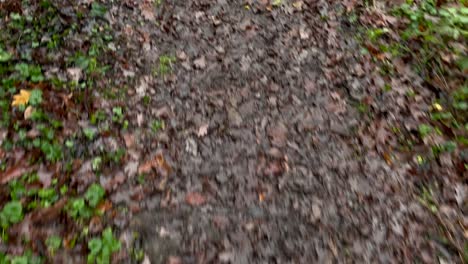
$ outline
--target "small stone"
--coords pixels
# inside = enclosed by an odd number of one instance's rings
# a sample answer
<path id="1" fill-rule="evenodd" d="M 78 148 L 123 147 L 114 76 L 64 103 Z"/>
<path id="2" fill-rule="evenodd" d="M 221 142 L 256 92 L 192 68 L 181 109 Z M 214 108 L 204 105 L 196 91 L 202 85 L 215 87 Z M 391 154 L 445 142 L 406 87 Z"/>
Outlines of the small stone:
<path id="1" fill-rule="evenodd" d="M 321 210 L 319 205 L 317 204 L 313 204 L 312 207 L 312 215 L 311 217 L 313 222 L 318 221 L 316 220 L 320 219 L 321 215 Z"/>
<path id="2" fill-rule="evenodd" d="M 185 149 L 186 151 L 194 156 L 197 156 L 198 154 L 198 149 L 197 144 L 194 139 L 190 138 L 188 138 L 185 145 L 186 145 Z"/>
<path id="3" fill-rule="evenodd" d="M 184 61 L 187 59 L 187 54 L 183 51 L 179 51 L 181 52 L 177 52 L 177 57 L 179 60 Z"/>

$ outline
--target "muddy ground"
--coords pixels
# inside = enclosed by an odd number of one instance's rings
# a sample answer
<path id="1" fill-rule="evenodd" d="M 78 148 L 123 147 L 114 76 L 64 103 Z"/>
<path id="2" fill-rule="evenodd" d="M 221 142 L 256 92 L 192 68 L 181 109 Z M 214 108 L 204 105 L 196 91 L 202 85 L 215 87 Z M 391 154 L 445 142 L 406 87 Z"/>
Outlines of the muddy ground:
<path id="1" fill-rule="evenodd" d="M 151 107 L 134 107 L 133 120 L 166 117 L 167 130 L 152 142 L 136 137 L 136 147 L 144 158 L 157 152 L 171 158 L 173 170 L 168 177 L 167 187 L 170 197 L 159 195 L 139 204 L 144 209 L 131 220 L 131 229 L 140 231 L 145 251 L 152 263 L 164 263 L 168 258 L 183 263 L 320 263 L 339 262 L 384 263 L 426 261 L 435 258 L 437 243 L 427 239 L 428 230 L 437 222 L 415 198 L 415 187 L 406 162 L 389 165 L 373 147 L 379 143 L 379 132 L 369 135 L 361 129 L 371 121 L 355 107 L 366 94 L 377 86 L 368 76 L 372 71 L 372 65 L 361 66 L 359 48 L 353 36 L 354 29 L 339 12 L 340 4 L 323 1 L 300 1 L 277 8 L 255 1 L 245 9 L 246 1 L 166 1 L 155 14 L 159 27 L 149 25 L 133 28 L 133 34 L 142 34 L 147 40 L 128 48 L 127 58 L 136 58 L 132 65 L 139 71 L 135 93 L 129 100 L 136 103 L 143 92 L 152 96 Z M 162 80 L 152 78 L 148 71 L 160 54 L 177 54 L 173 74 Z M 113 9 L 117 25 L 123 30 L 139 17 L 123 5 Z M 453 253 L 445 252 L 452 261 Z"/>
<path id="2" fill-rule="evenodd" d="M 360 52 L 361 48 L 355 36 L 359 26 L 349 22 L 345 6 L 339 1 L 284 1 L 276 7 L 267 1 L 213 0 L 178 1 L 166 0 L 157 5 L 149 1 L 109 1 L 106 17 L 116 37 L 114 56 L 108 59 L 112 67 L 111 81 L 115 87 L 127 87 L 120 104 L 126 106 L 126 117 L 129 121 L 128 130 L 101 143 L 105 145 L 120 144 L 127 148 L 125 164 L 107 172 L 100 179 L 114 204 L 129 207 L 128 215 L 114 218 L 113 224 L 120 235 L 124 250 L 117 259 L 128 264 L 135 249 L 143 249 L 145 263 L 436 263 L 441 259 L 449 263 L 461 261 L 456 250 L 440 240 L 441 222 L 418 200 L 421 184 L 447 171 L 434 169 L 415 170 L 411 159 L 386 159 L 389 136 L 387 120 L 412 123 L 411 116 L 425 100 L 406 106 L 396 105 L 403 96 L 396 91 L 383 97 L 378 91 L 381 84 L 373 63 Z M 466 185 L 439 180 L 446 198 L 441 216 L 467 222 L 459 206 L 464 204 Z M 162 129 L 156 134 L 149 132 L 152 120 L 163 121 Z M 161 70 L 161 59 L 166 55 L 169 62 L 169 71 Z M 94 101 L 95 107 L 108 107 L 108 102 L 103 99 Z M 363 111 L 362 102 L 368 103 Z"/>

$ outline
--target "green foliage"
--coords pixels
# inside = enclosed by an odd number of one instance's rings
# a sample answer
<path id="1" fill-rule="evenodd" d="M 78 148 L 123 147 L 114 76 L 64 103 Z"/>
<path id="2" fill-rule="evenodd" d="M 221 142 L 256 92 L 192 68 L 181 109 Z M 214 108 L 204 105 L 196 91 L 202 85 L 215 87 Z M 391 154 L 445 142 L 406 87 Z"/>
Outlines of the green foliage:
<path id="1" fill-rule="evenodd" d="M 33 91 L 32 89 L 29 100 L 29 104 L 33 106 L 38 106 L 42 101 L 42 91 L 38 89 L 34 89 Z"/>
<path id="2" fill-rule="evenodd" d="M 101 201 L 105 194 L 105 192 L 104 188 L 100 185 L 96 184 L 92 184 L 88 189 L 86 193 L 85 194 L 85 198 L 88 202 L 91 207 L 96 207 Z"/>
<path id="3" fill-rule="evenodd" d="M 0 212 L 0 223 L 1 227 L 5 229 L 9 227 L 11 224 L 15 224 L 19 222 L 23 219 L 23 209 L 22 205 L 20 201 L 11 201 L 6 204 Z"/>
<path id="4" fill-rule="evenodd" d="M 26 196 L 27 191 L 24 185 L 21 181 L 15 180 L 14 180 L 9 183 L 10 195 L 12 200 L 17 200 L 21 199 L 25 194 Z"/>
<path id="5" fill-rule="evenodd" d="M 426 155 L 438 158 L 441 153 L 448 152 L 458 153 L 456 149 L 462 149 L 467 146 L 468 140 L 466 136 L 468 120 L 468 89 L 466 79 L 463 77 L 468 67 L 468 57 L 466 53 L 466 40 L 468 36 L 468 9 L 465 2 L 453 1 L 445 5 L 436 0 L 422 0 L 418 1 L 408 0 L 393 10 L 393 14 L 398 18 L 398 22 L 386 28 L 373 28 L 366 30 L 365 38 L 375 50 L 368 50 L 381 62 L 381 74 L 391 75 L 395 74 L 395 68 L 390 58 L 399 57 L 413 66 L 426 83 L 440 89 L 444 93 L 441 97 L 437 98 L 428 114 L 430 118 L 425 124 L 420 124 L 418 128 L 419 139 L 417 141 L 430 145 L 432 152 Z M 445 140 L 444 144 L 433 144 L 431 139 L 422 140 L 433 133 Z M 413 90 L 407 93 L 407 97 L 414 97 L 417 93 Z M 460 160 L 455 155 L 454 160 Z"/>
<path id="6" fill-rule="evenodd" d="M 0 63 L 9 61 L 12 57 L 11 54 L 6 51 L 4 51 L 0 46 Z"/>
<path id="7" fill-rule="evenodd" d="M 51 188 L 43 188 L 38 191 L 38 196 L 40 199 L 41 206 L 46 208 L 50 206 L 58 200 L 59 196 L 55 189 Z"/>
<path id="8" fill-rule="evenodd" d="M 154 71 L 155 76 L 156 75 L 163 76 L 171 72 L 172 70 L 172 65 L 176 60 L 177 59 L 173 56 L 163 55 L 159 57 L 159 65 L 158 69 Z"/>
<path id="9" fill-rule="evenodd" d="M 426 137 L 429 133 L 430 134 L 433 130 L 432 126 L 424 124 L 420 124 L 422 125 L 419 125 L 419 133 L 422 138 Z"/>
<path id="10" fill-rule="evenodd" d="M 66 173 L 72 173 L 71 162 L 79 152 L 77 148 L 81 135 L 91 140 L 95 138 L 98 130 L 94 128 L 82 131 L 73 131 L 67 135 L 62 124 L 68 124 L 69 117 L 84 108 L 79 108 L 85 104 L 90 103 L 84 92 L 85 89 L 97 89 L 98 80 L 108 68 L 100 62 L 105 52 L 116 47 L 108 42 L 113 40 L 111 28 L 106 20 L 107 7 L 100 1 L 93 1 L 88 10 L 82 8 L 74 9 L 77 19 L 64 20 L 56 5 L 49 0 L 38 0 L 33 9 L 29 7 L 31 1 L 15 1 L 29 12 L 21 14 L 13 13 L 1 18 L 0 35 L 0 124 L 1 130 L 7 131 L 7 138 L 2 139 L 2 151 L 10 151 L 17 148 L 33 155 L 26 155 L 27 167 L 38 168 L 40 163 L 48 167 L 50 163 L 63 162 Z M 9 227 L 22 221 L 24 214 L 34 212 L 35 208 L 52 206 L 62 195 L 76 195 L 75 185 L 68 190 L 67 184 L 58 179 L 68 179 L 68 175 L 52 174 L 51 187 L 41 187 L 37 173 L 29 173 L 11 181 L 5 187 L 4 201 L 0 205 L 0 230 L 6 242 Z M 90 217 L 100 212 L 96 207 L 106 194 L 100 185 L 93 185 L 80 197 L 70 198 L 64 211 L 80 225 L 86 225 Z M 26 251 L 23 255 L 15 256 L 0 253 L 0 263 L 40 263 L 40 259 L 27 252 L 30 242 L 17 239 L 18 245 L 24 247 Z M 71 82 L 61 80 L 59 76 L 46 76 L 43 70 L 55 67 L 61 70 L 76 66 L 82 69 L 80 80 Z M 51 236 L 44 241 L 50 255 L 54 255 L 63 243 L 59 236 Z M 83 37 L 89 45 L 75 49 L 63 45 L 64 41 L 74 36 Z M 100 167 L 110 160 L 120 160 L 125 153 L 119 151 L 111 154 L 104 153 L 98 167 L 94 159 L 94 168 Z M 11 106 L 15 95 L 19 94 L 20 90 L 29 91 L 27 104 Z M 113 112 L 113 119 L 125 127 L 124 110 L 116 108 Z M 101 114 L 94 117 L 94 124 L 101 129 L 105 125 L 99 122 L 107 120 L 106 111 L 98 110 Z M 0 159 L 0 171 L 4 172 L 11 165 L 9 152 L 6 161 Z M 83 232 L 82 236 L 76 235 L 70 244 L 72 248 L 77 240 L 86 241 L 88 235 Z M 63 225 L 66 231 L 69 224 L 60 221 L 54 224 Z M 105 259 L 107 248 L 96 259 Z M 56 59 L 57 54 L 68 56 L 64 58 Z M 73 94 L 73 98 L 61 97 L 66 94 Z M 61 104 L 58 108 L 53 104 Z M 30 131 L 37 132 L 30 135 Z M 104 235 L 102 241 L 106 240 Z"/>
<path id="11" fill-rule="evenodd" d="M 395 14 L 409 19 L 410 23 L 403 36 L 407 39 L 410 38 L 420 37 L 427 41 L 433 42 L 435 43 L 440 42 L 440 38 L 451 38 L 456 40 L 462 37 L 468 36 L 468 32 L 466 29 L 468 22 L 468 8 L 462 6 L 458 7 L 437 7 L 435 0 L 424 0 L 418 5 L 414 3 L 408 3 L 404 4 L 395 10 Z"/>
<path id="12" fill-rule="evenodd" d="M 96 134 L 96 130 L 92 128 L 85 128 L 84 127 L 83 132 L 85 136 L 88 140 L 93 140 Z"/>
<path id="13" fill-rule="evenodd" d="M 88 206 L 87 208 L 84 198 L 77 198 L 72 200 L 67 204 L 66 209 L 68 213 L 71 217 L 75 219 L 82 218 L 86 219 L 91 217 L 92 216 L 92 212 Z"/>
<path id="14" fill-rule="evenodd" d="M 431 188 L 423 187 L 420 195 L 418 198 L 421 204 L 428 208 L 431 212 L 436 213 L 438 210 L 438 206 L 434 198 L 434 196 L 433 192 Z"/>
<path id="15" fill-rule="evenodd" d="M 79 197 L 72 200 L 67 204 L 66 209 L 69 214 L 72 218 L 77 219 L 81 218 L 86 219 L 90 218 L 93 214 L 93 210 L 102 200 L 105 195 L 105 191 L 102 186 L 96 184 L 92 184 L 87 190 L 84 195 L 84 198 Z"/>
<path id="16" fill-rule="evenodd" d="M 98 17 L 104 17 L 107 11 L 107 8 L 103 5 L 96 2 L 93 2 L 91 6 L 91 13 L 90 11 L 91 16 Z"/>
<path id="17" fill-rule="evenodd" d="M 90 263 L 105 264 L 109 264 L 111 259 L 112 254 L 120 250 L 121 246 L 120 242 L 113 236 L 112 229 L 109 227 L 102 232 L 102 237 L 92 238 L 88 243 L 88 248 L 90 251 L 87 259 L 89 264 Z"/>
<path id="18" fill-rule="evenodd" d="M 101 168 L 102 162 L 102 157 L 98 156 L 99 157 L 95 157 L 92 161 L 92 162 L 91 166 L 93 171 L 97 171 Z"/>
<path id="19" fill-rule="evenodd" d="M 151 129 L 153 133 L 157 133 L 159 130 L 164 129 L 165 125 L 164 121 L 162 120 L 153 120 L 151 124 Z"/>
<path id="20" fill-rule="evenodd" d="M 47 238 L 45 243 L 49 252 L 52 254 L 50 255 L 54 255 L 56 251 L 60 248 L 62 244 L 62 239 L 58 236 L 54 235 Z"/>
<path id="21" fill-rule="evenodd" d="M 408 21 L 406 28 L 401 34 L 404 41 L 416 41 L 420 44 L 420 49 L 413 49 L 413 53 L 420 58 L 419 68 L 424 71 L 437 70 L 443 74 L 446 70 L 440 56 L 444 53 L 450 53 L 458 56 L 459 66 L 466 69 L 466 54 L 463 54 L 463 48 L 458 48 L 463 46 L 463 40 L 468 37 L 468 8 L 461 5 L 437 7 L 435 0 L 424 0 L 417 4 L 412 1 L 406 3 L 395 9 L 394 14 L 407 19 Z M 456 42 L 461 42 L 462 45 L 455 45 Z M 433 69 L 435 65 L 438 66 Z M 406 44 L 405 46 L 411 46 Z"/>
<path id="22" fill-rule="evenodd" d="M 39 82 L 44 80 L 42 73 L 41 67 L 39 66 L 30 65 L 25 63 L 20 63 L 15 65 L 15 69 L 19 75 L 21 79 L 25 80 L 29 79 L 33 82 Z"/>
<path id="23" fill-rule="evenodd" d="M 387 28 L 377 28 L 373 29 L 368 29 L 367 31 L 367 35 L 368 39 L 372 41 L 373 42 L 379 39 L 380 37 L 389 32 L 389 29 Z"/>
<path id="24" fill-rule="evenodd" d="M 272 6 L 275 7 L 279 7 L 283 4 L 283 0 L 273 0 L 272 2 Z"/>
<path id="25" fill-rule="evenodd" d="M 60 160 L 63 157 L 62 148 L 58 143 L 52 143 L 44 140 L 40 142 L 40 147 L 41 151 L 45 154 L 47 160 L 52 162 L 56 162 Z"/>
<path id="26" fill-rule="evenodd" d="M 122 107 L 114 107 L 112 110 L 113 114 L 112 119 L 113 122 L 121 123 L 123 120 L 124 116 Z"/>
<path id="27" fill-rule="evenodd" d="M 42 259 L 41 258 L 34 255 L 32 253 L 29 249 L 23 255 L 17 256 L 6 255 L 2 253 L 0 253 L 0 264 L 39 264 L 43 263 Z"/>

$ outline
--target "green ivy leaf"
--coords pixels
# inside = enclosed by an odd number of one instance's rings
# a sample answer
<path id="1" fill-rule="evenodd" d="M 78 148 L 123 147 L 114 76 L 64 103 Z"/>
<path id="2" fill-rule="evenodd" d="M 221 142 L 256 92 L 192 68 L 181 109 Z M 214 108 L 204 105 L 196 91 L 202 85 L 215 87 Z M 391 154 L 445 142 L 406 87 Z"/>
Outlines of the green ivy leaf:
<path id="1" fill-rule="evenodd" d="M 105 246 L 109 247 L 110 251 L 113 252 L 120 250 L 120 248 L 121 246 L 119 241 L 113 236 L 112 229 L 109 227 L 105 229 L 103 233 L 103 241 Z"/>
<path id="2" fill-rule="evenodd" d="M 25 79 L 29 77 L 30 75 L 30 68 L 28 64 L 24 63 L 20 63 L 15 65 L 15 70 L 19 73 L 21 77 Z"/>
<path id="3" fill-rule="evenodd" d="M 85 198 L 88 202 L 91 207 L 96 207 L 105 195 L 105 191 L 103 187 L 97 184 L 92 184 L 88 189 L 85 194 Z"/>
<path id="4" fill-rule="evenodd" d="M 6 51 L 4 51 L 4 50 L 0 48 L 0 62 L 6 62 L 10 60 L 12 56 L 11 55 L 11 54 Z"/>
<path id="5" fill-rule="evenodd" d="M 58 236 L 55 235 L 48 237 L 46 241 L 46 245 L 48 249 L 52 254 L 61 247 L 62 243 L 62 239 Z"/>
<path id="6" fill-rule="evenodd" d="M 93 2 L 91 8 L 91 13 L 90 11 L 91 16 L 98 17 L 104 17 L 105 13 L 107 12 L 107 8 L 103 5 L 100 4 L 96 2 Z"/>
<path id="7" fill-rule="evenodd" d="M 422 138 L 423 138 L 428 135 L 428 134 L 432 132 L 433 128 L 430 125 L 422 124 L 420 125 L 419 126 L 419 133 Z"/>
<path id="8" fill-rule="evenodd" d="M 38 89 L 34 89 L 33 91 L 32 89 L 29 100 L 29 104 L 33 106 L 37 106 L 37 105 L 41 104 L 42 100 L 42 91 Z"/>
<path id="9" fill-rule="evenodd" d="M 453 141 L 448 141 L 444 143 L 444 150 L 448 152 L 452 152 L 457 148 L 457 144 Z"/>
<path id="10" fill-rule="evenodd" d="M 88 243 L 88 247 L 90 250 L 90 254 L 96 255 L 101 249 L 102 247 L 102 240 L 98 238 L 92 238 Z"/>
<path id="11" fill-rule="evenodd" d="M 23 210 L 22 205 L 20 201 L 11 201 L 6 204 L 0 213 L 5 219 L 7 221 L 12 224 L 18 223 L 19 222 L 23 219 Z"/>

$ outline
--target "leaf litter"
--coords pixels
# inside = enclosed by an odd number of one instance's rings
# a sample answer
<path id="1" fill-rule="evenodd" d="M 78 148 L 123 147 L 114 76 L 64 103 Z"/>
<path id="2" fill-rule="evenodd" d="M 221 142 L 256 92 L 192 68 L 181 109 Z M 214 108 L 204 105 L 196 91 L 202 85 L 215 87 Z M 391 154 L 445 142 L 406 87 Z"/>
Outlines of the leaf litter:
<path id="1" fill-rule="evenodd" d="M 417 122 L 426 115 L 425 109 L 441 114 L 447 108 L 441 101 L 431 102 L 431 90 L 409 70 L 404 61 L 394 62 L 399 75 L 388 78 L 379 74 L 379 64 L 392 59 L 371 42 L 363 44 L 369 54 L 360 55 L 353 35 L 358 26 L 347 21 L 350 16 L 357 15 L 359 22 L 389 27 L 397 24 L 394 18 L 376 9 L 367 9 L 358 1 L 246 1 L 242 2 L 222 1 L 126 1 L 121 5 L 105 1 L 81 2 L 75 6 L 52 3 L 52 8 L 60 8 L 60 19 L 51 21 L 59 29 L 75 23 L 79 29 L 71 34 L 38 41 L 40 47 L 32 48 L 35 62 L 43 62 L 44 75 L 27 73 L 35 69 L 21 66 L 21 80 L 12 85 L 6 101 L 12 124 L 0 127 L 2 147 L 12 141 L 17 143 L 12 150 L 0 149 L 0 209 L 10 200 L 9 193 L 20 196 L 25 207 L 32 199 L 22 195 L 21 182 L 28 191 L 41 187 L 41 204 L 37 210 L 25 209 L 24 219 L 7 230 L 10 237 L 21 233 L 44 244 L 48 235 L 59 233 L 67 250 L 53 256 L 41 244 L 8 242 L 7 253 L 17 255 L 28 249 L 57 263 L 64 259 L 85 260 L 90 250 L 87 243 L 93 236 L 77 236 L 85 224 L 89 233 L 96 237 L 111 225 L 119 235 L 131 230 L 136 238 L 113 257 L 121 262 L 154 263 L 227 262 L 260 263 L 275 258 L 277 262 L 363 262 L 410 261 L 420 259 L 429 262 L 439 256 L 448 261 L 459 260 L 464 226 L 457 225 L 466 191 L 455 169 L 427 163 L 415 148 L 417 159 L 404 159 L 406 148 L 417 140 Z M 15 6 L 11 0 L 0 4 L 3 25 L 19 18 L 16 14 L 47 11 L 43 6 Z M 7 40 L 0 48 L 0 63 L 15 63 L 29 54 Z M 97 200 L 83 194 L 95 184 L 102 184 L 104 198 Z M 175 53 L 168 75 L 161 76 L 161 59 Z M 456 188 L 444 183 L 432 186 L 434 175 L 448 175 Z M 64 60 L 47 60 L 47 48 L 63 56 Z M 428 134 L 423 144 L 441 143 L 440 137 Z M 18 144 L 26 137 L 44 146 L 34 147 Z M 78 221 L 70 215 L 74 205 L 84 217 Z M 415 97 L 408 96 L 410 89 L 419 89 Z M 30 94 L 34 90 L 42 92 L 40 97 Z M 70 45 L 60 45 L 62 36 Z M 164 125 L 152 129 L 151 123 Z M 442 233 L 436 226 L 445 226 Z"/>

